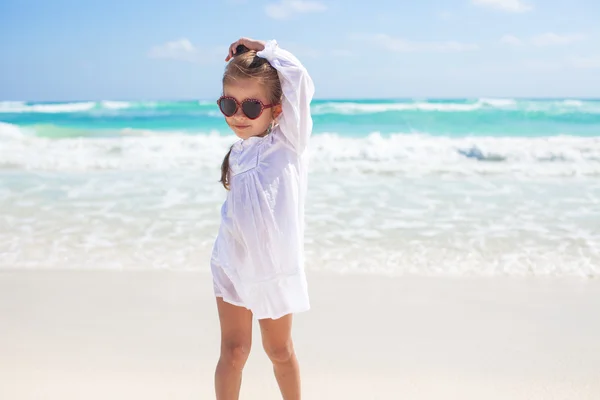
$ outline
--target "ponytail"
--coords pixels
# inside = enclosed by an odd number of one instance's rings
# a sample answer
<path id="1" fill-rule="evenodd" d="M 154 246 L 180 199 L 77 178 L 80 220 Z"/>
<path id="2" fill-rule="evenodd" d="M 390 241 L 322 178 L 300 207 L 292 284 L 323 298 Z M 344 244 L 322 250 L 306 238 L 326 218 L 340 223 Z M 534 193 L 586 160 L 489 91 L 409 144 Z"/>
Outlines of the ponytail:
<path id="1" fill-rule="evenodd" d="M 229 150 L 224 158 L 224 159 L 221 166 L 221 178 L 219 182 L 221 182 L 226 190 L 229 190 L 229 159 L 233 145 Z"/>

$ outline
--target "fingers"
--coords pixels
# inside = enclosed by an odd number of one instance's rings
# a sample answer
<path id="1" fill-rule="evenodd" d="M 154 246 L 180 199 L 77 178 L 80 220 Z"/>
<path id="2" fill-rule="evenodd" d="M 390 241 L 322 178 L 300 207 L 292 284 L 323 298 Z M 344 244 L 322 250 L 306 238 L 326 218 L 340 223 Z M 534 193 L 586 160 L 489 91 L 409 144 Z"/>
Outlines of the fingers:
<path id="1" fill-rule="evenodd" d="M 243 38 L 241 38 L 231 44 L 229 48 L 228 55 L 225 60 L 225 61 L 229 61 L 230 59 L 234 57 L 236 50 L 237 46 L 241 44 L 244 44 L 245 39 Z"/>
<path id="2" fill-rule="evenodd" d="M 233 58 L 235 51 L 235 49 L 239 43 L 239 40 L 230 45 L 229 47 L 228 54 L 225 60 L 226 62 Z"/>
<path id="3" fill-rule="evenodd" d="M 244 37 L 239 39 L 230 45 L 229 49 L 228 54 L 225 60 L 226 62 L 233 58 L 235 54 L 237 46 L 241 44 L 242 45 L 246 45 L 244 46 L 248 47 L 248 39 Z"/>

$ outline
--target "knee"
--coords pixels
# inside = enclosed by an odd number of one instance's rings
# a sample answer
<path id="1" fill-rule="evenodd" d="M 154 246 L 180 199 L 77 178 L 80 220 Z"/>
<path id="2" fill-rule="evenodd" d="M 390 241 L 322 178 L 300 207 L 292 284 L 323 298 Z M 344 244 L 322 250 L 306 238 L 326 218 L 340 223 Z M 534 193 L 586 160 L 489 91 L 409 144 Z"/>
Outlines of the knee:
<path id="1" fill-rule="evenodd" d="M 293 360 L 294 354 L 294 350 L 293 345 L 291 341 L 284 344 L 273 346 L 275 345 L 264 344 L 264 348 L 267 355 L 271 361 L 275 364 L 283 364 L 288 363 Z"/>
<path id="2" fill-rule="evenodd" d="M 221 361 L 226 363 L 230 367 L 240 370 L 243 368 L 248 358 L 250 351 L 250 345 L 246 343 L 240 342 L 226 342 L 222 344 L 221 351 Z"/>

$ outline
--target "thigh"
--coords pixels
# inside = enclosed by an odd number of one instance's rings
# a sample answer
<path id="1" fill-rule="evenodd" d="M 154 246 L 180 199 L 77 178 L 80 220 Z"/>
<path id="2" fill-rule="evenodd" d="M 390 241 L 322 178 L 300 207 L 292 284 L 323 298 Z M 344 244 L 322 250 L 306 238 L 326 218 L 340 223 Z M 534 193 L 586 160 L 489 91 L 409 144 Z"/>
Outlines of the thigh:
<path id="1" fill-rule="evenodd" d="M 292 337 L 291 337 L 293 314 L 289 314 L 276 320 L 270 319 L 263 319 L 259 320 L 263 344 L 266 349 L 280 349 L 291 344 Z"/>
<path id="2" fill-rule="evenodd" d="M 226 302 L 220 297 L 216 297 L 221 331 L 221 347 L 250 346 L 252 337 L 252 312 L 246 308 L 237 306 Z"/>

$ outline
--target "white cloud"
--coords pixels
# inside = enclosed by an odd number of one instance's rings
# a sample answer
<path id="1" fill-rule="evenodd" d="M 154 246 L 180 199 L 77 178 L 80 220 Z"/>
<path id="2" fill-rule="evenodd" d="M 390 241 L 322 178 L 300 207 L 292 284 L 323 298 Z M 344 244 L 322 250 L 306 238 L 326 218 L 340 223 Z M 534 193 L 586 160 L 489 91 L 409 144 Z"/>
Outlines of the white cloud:
<path id="1" fill-rule="evenodd" d="M 201 49 L 197 47 L 187 38 L 182 38 L 162 44 L 154 46 L 148 51 L 147 56 L 154 59 L 169 59 L 200 64 L 204 64 L 216 61 L 222 59 L 224 60 L 227 54 L 228 48 L 224 46 L 205 48 Z"/>
<path id="2" fill-rule="evenodd" d="M 524 44 L 522 40 L 517 37 L 513 35 L 504 35 L 500 40 L 501 43 L 510 45 L 515 46 L 521 46 Z"/>
<path id="3" fill-rule="evenodd" d="M 281 0 L 280 2 L 269 4 L 265 7 L 265 11 L 268 16 L 275 19 L 286 19 L 290 17 L 294 14 L 306 13 L 323 12 L 327 10 L 327 7 L 323 4 L 317 1 L 299 0 Z"/>
<path id="4" fill-rule="evenodd" d="M 521 39 L 513 35 L 504 35 L 500 40 L 501 43 L 514 46 L 522 46 L 527 44 L 539 47 L 562 45 L 571 44 L 585 39 L 586 35 L 580 33 L 566 34 L 546 33 L 534 36 L 528 39 Z"/>
<path id="5" fill-rule="evenodd" d="M 532 6 L 525 3 L 520 0 L 471 0 L 473 4 L 477 5 L 491 8 L 508 12 L 520 13 L 529 11 L 533 9 Z"/>
<path id="6" fill-rule="evenodd" d="M 569 44 L 580 41 L 585 39 L 585 35 L 579 33 L 573 34 L 567 34 L 563 35 L 552 33 L 546 33 L 533 37 L 530 43 L 536 46 L 541 46 L 564 45 Z"/>
<path id="7" fill-rule="evenodd" d="M 200 53 L 198 49 L 193 45 L 189 39 L 186 38 L 182 38 L 177 40 L 165 43 L 165 44 L 154 46 L 148 53 L 149 58 L 166 59 L 171 59 L 192 62 L 197 62 L 201 61 Z"/>
<path id="8" fill-rule="evenodd" d="M 397 52 L 459 52 L 474 51 L 479 49 L 479 45 L 454 41 L 436 42 L 424 42 L 412 41 L 405 39 L 392 37 L 386 34 L 375 34 L 371 35 L 353 35 L 355 38 L 365 40 L 375 45 L 390 51 Z"/>
<path id="9" fill-rule="evenodd" d="M 526 60 L 523 65 L 528 69 L 537 71 L 550 72 L 561 70 L 574 69 L 600 69 L 600 54 L 599 56 L 579 57 L 573 57 L 565 59 L 555 60 Z"/>
<path id="10" fill-rule="evenodd" d="M 570 60 L 571 66 L 581 69 L 600 69 L 600 56 L 592 56 L 590 57 L 577 57 Z"/>

